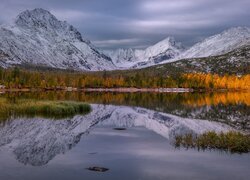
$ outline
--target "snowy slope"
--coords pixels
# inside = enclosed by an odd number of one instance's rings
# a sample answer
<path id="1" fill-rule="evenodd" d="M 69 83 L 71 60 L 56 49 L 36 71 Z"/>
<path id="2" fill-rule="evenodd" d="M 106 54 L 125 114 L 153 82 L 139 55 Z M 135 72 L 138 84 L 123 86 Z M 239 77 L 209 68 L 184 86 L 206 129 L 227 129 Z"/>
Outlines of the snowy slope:
<path id="1" fill-rule="evenodd" d="M 8 67 L 13 64 L 28 64 L 53 67 L 65 69 L 69 68 L 79 70 L 96 70 L 113 69 L 115 68 L 110 58 L 96 50 L 96 48 L 87 40 L 83 39 L 80 33 L 71 25 L 64 21 L 60 21 L 48 11 L 41 9 L 35 9 L 33 10 L 27 10 L 18 15 L 18 16 L 12 24 L 6 25 L 2 25 L 0 28 L 0 65 L 4 67 Z"/>
<path id="2" fill-rule="evenodd" d="M 135 49 L 120 49 L 107 51 L 103 51 L 109 56 L 110 56 L 114 63 L 117 67 L 126 68 L 140 68 L 145 67 L 150 65 L 154 65 L 160 63 L 161 61 L 174 58 L 184 51 L 184 47 L 179 43 L 175 42 L 174 38 L 173 37 L 169 37 L 154 45 L 147 48 L 143 50 Z"/>
<path id="3" fill-rule="evenodd" d="M 177 59 L 191 58 L 204 57 L 219 55 L 224 54 L 240 47 L 246 45 L 250 45 L 250 28 L 244 27 L 234 27 L 236 28 L 231 28 L 222 32 L 222 33 L 209 37 L 204 40 L 203 41 L 196 44 L 180 55 Z"/>

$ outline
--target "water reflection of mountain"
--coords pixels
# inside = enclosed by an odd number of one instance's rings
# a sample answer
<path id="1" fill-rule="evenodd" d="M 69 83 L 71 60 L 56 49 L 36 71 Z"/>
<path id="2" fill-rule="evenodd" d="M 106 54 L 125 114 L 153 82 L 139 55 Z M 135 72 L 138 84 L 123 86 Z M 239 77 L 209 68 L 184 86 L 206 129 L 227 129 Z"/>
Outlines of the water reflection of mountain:
<path id="1" fill-rule="evenodd" d="M 128 106 L 141 107 L 171 114 L 187 118 L 204 119 L 226 123 L 238 129 L 250 131 L 250 92 L 231 92 L 209 93 L 113 93 L 93 92 L 89 93 L 67 92 L 45 92 L 41 93 L 35 93 L 17 94 L 5 94 L 10 99 L 14 97 L 25 98 L 60 100 L 74 100 L 87 102 L 97 104 L 102 104 L 123 105 Z"/>
<path id="2" fill-rule="evenodd" d="M 95 110 L 91 113 L 85 116 L 76 116 L 72 119 L 58 120 L 51 120 L 38 118 L 28 119 L 23 118 L 11 120 L 5 123 L 0 126 L 0 147 L 6 147 L 12 151 L 16 157 L 18 161 L 24 164 L 29 164 L 35 166 L 40 166 L 46 164 L 58 154 L 64 153 L 70 149 L 78 143 L 82 135 L 88 133 L 88 130 L 97 123 L 110 117 L 111 109 L 96 108 L 100 110 Z"/>
<path id="3" fill-rule="evenodd" d="M 212 130 L 217 131 L 225 131 L 231 128 L 229 126 L 221 123 L 204 120 L 196 120 L 183 118 L 176 116 L 145 109 L 141 108 L 137 108 L 120 106 L 115 106 L 93 105 L 93 111 L 89 114 L 85 116 L 76 116 L 72 119 L 58 120 L 51 120 L 38 118 L 28 119 L 21 118 L 8 121 L 1 124 L 0 129 L 0 149 L 6 149 L 13 152 L 17 160 L 22 163 L 37 166 L 45 165 L 57 155 L 67 152 L 69 150 L 78 143 L 83 135 L 88 134 L 92 127 L 98 124 L 104 126 L 126 127 L 141 126 L 153 131 L 167 139 L 172 139 L 176 134 L 191 133 L 201 133 Z"/>

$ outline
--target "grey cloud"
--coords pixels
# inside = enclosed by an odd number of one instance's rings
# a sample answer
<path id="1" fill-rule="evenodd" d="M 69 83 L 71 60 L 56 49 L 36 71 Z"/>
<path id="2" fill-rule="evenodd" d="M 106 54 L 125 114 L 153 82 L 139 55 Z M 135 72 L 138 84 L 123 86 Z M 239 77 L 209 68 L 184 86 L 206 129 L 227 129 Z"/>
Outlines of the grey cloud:
<path id="1" fill-rule="evenodd" d="M 39 7 L 49 10 L 61 20 L 66 20 L 71 24 L 78 28 L 85 38 L 91 39 L 96 46 L 104 49 L 128 47 L 136 48 L 137 47 L 145 47 L 169 36 L 174 36 L 178 41 L 182 41 L 185 45 L 189 46 L 206 37 L 220 32 L 233 26 L 250 26 L 250 13 L 249 9 L 250 5 L 250 0 L 180 0 L 176 1 L 170 0 L 96 0 L 76 0 L 72 1 L 66 0 L 11 0 L 2 0 L 0 8 L 0 23 L 7 22 L 14 18 L 17 14 L 26 9 L 31 9 Z"/>

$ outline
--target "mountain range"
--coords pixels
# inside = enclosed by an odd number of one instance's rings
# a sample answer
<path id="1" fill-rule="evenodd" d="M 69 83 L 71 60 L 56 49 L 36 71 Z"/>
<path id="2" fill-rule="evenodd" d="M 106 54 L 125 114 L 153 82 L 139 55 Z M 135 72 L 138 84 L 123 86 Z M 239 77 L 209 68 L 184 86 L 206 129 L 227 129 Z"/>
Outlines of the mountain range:
<path id="1" fill-rule="evenodd" d="M 159 64 L 163 64 L 178 61 L 187 61 L 187 59 L 201 58 L 206 57 L 223 55 L 240 48 L 245 47 L 250 45 L 250 28 L 246 27 L 236 27 L 226 30 L 219 34 L 207 38 L 189 48 L 185 48 L 180 42 L 176 42 L 173 37 L 169 37 L 145 49 L 126 49 L 108 50 L 102 51 L 95 47 L 88 39 L 84 38 L 76 28 L 64 21 L 59 20 L 47 10 L 39 8 L 32 10 L 27 10 L 19 14 L 14 21 L 9 24 L 0 25 L 0 66 L 4 68 L 15 66 L 24 66 L 29 65 L 62 69 L 71 69 L 81 71 L 96 71 L 122 69 L 133 69 L 142 68 Z M 245 48 L 248 52 L 250 48 Z"/>

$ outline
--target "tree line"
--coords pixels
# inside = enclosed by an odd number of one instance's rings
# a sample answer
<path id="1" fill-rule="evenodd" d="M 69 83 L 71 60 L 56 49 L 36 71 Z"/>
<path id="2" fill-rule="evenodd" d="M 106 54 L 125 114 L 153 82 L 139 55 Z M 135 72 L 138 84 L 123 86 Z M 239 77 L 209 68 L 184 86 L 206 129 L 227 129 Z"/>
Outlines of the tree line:
<path id="1" fill-rule="evenodd" d="M 97 73 L 83 73 L 77 72 L 55 71 L 50 71 L 44 72 L 38 71 L 24 70 L 16 67 L 12 69 L 0 69 L 0 84 L 4 86 L 9 89 L 18 88 L 29 88 L 52 89 L 62 89 L 67 87 L 84 88 L 125 88 L 129 87 L 142 88 L 183 88 L 206 89 L 250 89 L 250 74 L 245 75 L 241 76 L 233 75 L 227 75 L 229 74 L 222 75 L 207 73 L 190 73 L 180 74 L 176 76 L 168 76 L 166 75 L 162 76 L 158 75 L 154 76 L 150 76 L 141 72 L 133 74 L 125 75 L 127 74 L 116 75 L 112 75 L 112 72 L 107 73 L 106 71 Z"/>

